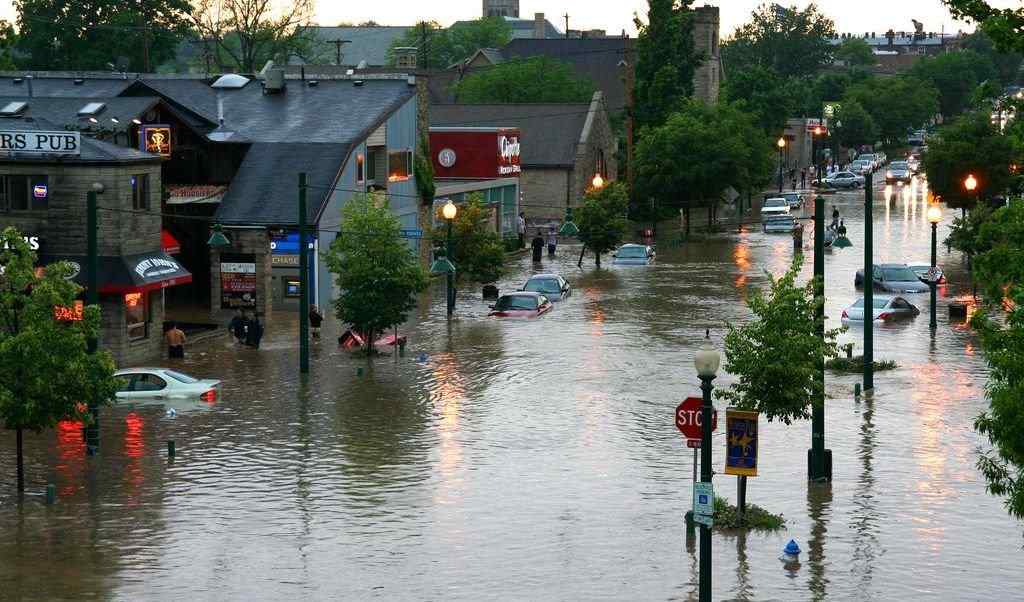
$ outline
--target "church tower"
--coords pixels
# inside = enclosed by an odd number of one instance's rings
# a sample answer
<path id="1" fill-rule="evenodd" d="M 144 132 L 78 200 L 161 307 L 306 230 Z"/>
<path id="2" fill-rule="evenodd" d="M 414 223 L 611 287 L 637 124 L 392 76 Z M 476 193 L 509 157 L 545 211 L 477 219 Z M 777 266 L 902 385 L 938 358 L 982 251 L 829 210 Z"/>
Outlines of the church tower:
<path id="1" fill-rule="evenodd" d="M 520 13 L 519 4 L 519 0 L 482 0 L 482 17 L 506 17 L 519 18 Z"/>

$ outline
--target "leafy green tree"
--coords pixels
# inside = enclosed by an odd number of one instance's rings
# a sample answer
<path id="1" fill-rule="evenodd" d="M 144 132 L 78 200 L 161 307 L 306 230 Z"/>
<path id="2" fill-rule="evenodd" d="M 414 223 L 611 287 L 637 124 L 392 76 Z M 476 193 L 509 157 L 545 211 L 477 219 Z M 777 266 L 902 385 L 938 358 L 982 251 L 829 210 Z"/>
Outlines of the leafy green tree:
<path id="1" fill-rule="evenodd" d="M 503 243 L 501 237 L 495 230 L 495 223 L 492 209 L 483 202 L 483 197 L 478 193 L 471 194 L 466 203 L 460 204 L 452 228 L 453 253 L 451 259 L 457 269 L 456 274 L 457 278 L 482 283 L 489 283 L 498 280 L 503 272 L 505 256 Z M 429 236 L 436 248 L 444 250 L 447 234 L 447 229 L 444 218 L 438 213 L 435 220 L 441 225 L 430 230 Z"/>
<path id="2" fill-rule="evenodd" d="M 1013 202 L 1008 206 L 986 212 L 976 228 L 974 247 L 977 254 L 973 267 L 973 277 L 982 287 L 987 298 L 995 302 L 1001 301 L 1010 288 L 1024 284 L 1024 202 Z"/>
<path id="3" fill-rule="evenodd" d="M 648 0 L 648 10 L 646 23 L 636 17 L 634 22 L 638 31 L 634 87 L 634 120 L 637 127 L 661 124 L 672 111 L 686 98 L 692 95 L 694 74 L 704 57 L 696 51 L 693 39 L 693 13 L 690 7 L 693 0 Z"/>
<path id="4" fill-rule="evenodd" d="M 794 92 L 796 88 L 791 81 L 781 77 L 769 68 L 761 65 L 754 65 L 728 74 L 723 86 L 722 96 L 750 113 L 755 119 L 757 123 L 768 135 L 777 134 L 784 129 L 787 119 L 796 114 L 797 108 L 797 98 Z"/>
<path id="5" fill-rule="evenodd" d="M 570 66 L 554 59 L 542 56 L 508 61 L 471 74 L 453 87 L 455 96 L 460 103 L 577 103 L 590 102 L 595 89 L 591 81 L 576 74 Z"/>
<path id="6" fill-rule="evenodd" d="M 393 41 L 388 53 L 389 64 L 396 65 L 396 48 L 404 47 L 417 49 L 417 63 L 419 67 L 427 69 L 445 69 L 456 63 L 472 56 L 480 48 L 500 48 L 508 44 L 512 37 L 511 27 L 505 19 L 498 17 L 487 17 L 470 21 L 460 22 L 446 29 L 435 21 L 420 21 L 402 36 Z"/>
<path id="7" fill-rule="evenodd" d="M 434 175 L 433 164 L 431 160 L 432 155 L 430 149 L 429 138 L 426 132 L 421 132 L 419 144 L 414 162 L 414 175 L 417 189 L 421 202 L 425 205 L 432 205 L 436 191 L 436 187 L 434 179 Z"/>
<path id="8" fill-rule="evenodd" d="M 874 144 L 878 136 L 878 130 L 871 115 L 856 101 L 841 104 L 835 115 L 835 125 L 834 130 L 837 142 L 847 148 L 857 148 L 863 145 Z"/>
<path id="9" fill-rule="evenodd" d="M 912 76 L 932 84 L 939 93 L 940 112 L 945 118 L 949 119 L 959 114 L 969 106 L 971 95 L 980 83 L 990 79 L 995 80 L 997 75 L 994 65 L 986 58 L 972 51 L 945 53 L 930 57 L 923 57 L 916 62 L 910 72 Z"/>
<path id="10" fill-rule="evenodd" d="M 784 77 L 813 75 L 832 61 L 834 49 L 829 40 L 835 36 L 834 22 L 819 11 L 815 3 L 810 3 L 804 11 L 794 7 L 786 8 L 776 4 L 763 4 L 752 13 L 750 21 L 737 28 L 730 39 L 723 45 L 722 54 L 726 73 L 753 65 L 760 65 L 770 68 Z"/>
<path id="11" fill-rule="evenodd" d="M 1024 36 L 1021 35 L 1024 30 L 1024 8 L 994 8 L 984 0 L 942 0 L 956 18 L 976 22 L 979 27 L 994 43 L 997 48 L 1004 52 L 1024 52 Z"/>
<path id="12" fill-rule="evenodd" d="M 953 208 L 970 209 L 979 200 L 986 200 L 1005 191 L 1012 181 L 1010 167 L 1016 160 L 1018 153 L 1012 138 L 1001 134 L 991 122 L 989 111 L 979 111 L 963 115 L 930 140 L 928 149 L 923 158 L 923 165 L 927 174 L 931 191 Z M 978 182 L 976 191 L 970 194 L 963 185 L 968 174 L 973 174 Z"/>
<path id="13" fill-rule="evenodd" d="M 982 226 L 988 221 L 993 211 L 987 204 L 981 204 L 972 208 L 970 213 L 966 213 L 966 208 L 961 205 L 961 209 L 965 212 L 959 217 L 955 218 L 950 228 L 950 233 L 945 241 L 952 248 L 962 252 L 968 259 L 969 267 L 972 266 L 973 257 L 984 249 L 979 246 L 981 242 L 979 238 Z"/>
<path id="14" fill-rule="evenodd" d="M 350 324 L 358 331 L 365 334 L 367 351 L 371 350 L 377 334 L 406 320 L 408 313 L 415 307 L 418 294 L 428 287 L 428 275 L 400 235 L 400 223 L 383 200 L 371 195 L 355 195 L 342 209 L 341 233 L 332 243 L 324 258 L 340 292 L 335 304 L 336 315 L 344 323 Z"/>
<path id="15" fill-rule="evenodd" d="M 889 144 L 897 143 L 904 139 L 908 131 L 928 123 L 939 111 L 938 92 L 930 83 L 907 77 L 880 77 L 865 80 L 850 87 L 843 99 L 844 104 L 853 101 L 859 103 L 871 116 L 878 128 L 879 136 Z"/>
<path id="16" fill-rule="evenodd" d="M 747 304 L 753 315 L 751 320 L 739 326 L 729 323 L 725 343 L 725 370 L 738 379 L 729 388 L 716 390 L 716 396 L 739 408 L 758 411 L 770 421 L 778 420 L 788 425 L 795 420 L 811 418 L 811 404 L 824 399 L 823 384 L 818 376 L 826 360 L 838 356 L 837 336 L 843 329 L 826 329 L 824 340 L 817 335 L 817 327 L 823 327 L 823 319 L 815 316 L 820 304 L 814 297 L 814 280 L 801 287 L 795 283 L 803 262 L 799 256 L 782 278 L 774 278 L 769 273 L 770 285 L 769 291 L 755 291 L 749 296 Z"/>
<path id="17" fill-rule="evenodd" d="M 637 199 L 654 199 L 659 206 L 681 208 L 686 212 L 687 236 L 690 230 L 690 208 L 703 206 L 717 207 L 724 190 L 730 186 L 742 192 L 752 190 L 767 181 L 772 171 L 775 135 L 770 137 L 755 123 L 752 115 L 739 106 L 724 101 L 710 106 L 699 101 L 687 101 L 660 126 L 644 128 L 640 133 L 635 152 L 635 178 L 637 182 Z"/>
<path id="18" fill-rule="evenodd" d="M 24 58 L 20 60 L 25 68 L 51 70 L 107 70 L 110 63 L 131 71 L 155 70 L 156 66 L 173 58 L 180 43 L 189 31 L 188 22 L 194 8 L 188 0 L 138 0 L 131 2 L 116 0 L 15 0 L 19 33 L 17 48 Z"/>
<path id="19" fill-rule="evenodd" d="M 100 311 L 98 306 L 86 306 L 82 321 L 64 322 L 55 319 L 54 307 L 72 307 L 82 289 L 71 281 L 72 268 L 65 261 L 47 266 L 41 275 L 35 271 L 36 256 L 19 232 L 7 227 L 0 234 L 0 418 L 6 428 L 17 431 L 17 467 L 19 492 L 24 489 L 22 435 L 24 430 L 41 431 L 64 419 L 90 421 L 87 405 L 93 402 L 97 407 L 110 403 L 118 386 L 113 376 L 115 365 L 109 353 L 101 351 L 91 354 L 87 351 L 87 341 L 99 337 Z"/>
<path id="20" fill-rule="evenodd" d="M 967 37 L 962 44 L 963 50 L 970 50 L 990 61 L 996 70 L 999 83 L 1004 86 L 1017 83 L 1018 75 L 1024 56 L 1018 51 L 1003 52 L 998 49 L 993 41 L 984 31 L 979 29 Z"/>
<path id="21" fill-rule="evenodd" d="M 860 38 L 849 38 L 842 42 L 835 50 L 834 54 L 835 58 L 842 61 L 848 66 L 852 68 L 864 68 L 873 66 L 877 63 L 874 54 L 869 44 L 864 40 Z"/>
<path id="22" fill-rule="evenodd" d="M 268 60 L 274 60 L 277 65 L 285 64 L 290 57 L 297 56 L 309 58 L 316 48 L 315 30 L 310 27 L 316 9 L 315 0 L 286 0 L 279 2 L 272 0 L 195 0 L 190 22 L 200 38 L 213 43 L 215 62 L 220 69 L 252 74 L 262 69 Z"/>
<path id="23" fill-rule="evenodd" d="M 0 19 L 0 70 L 13 70 L 17 68 L 14 60 L 13 51 L 17 44 L 18 40 L 18 36 L 14 29 L 13 25 L 5 20 Z"/>
<path id="24" fill-rule="evenodd" d="M 584 245 L 584 250 L 589 249 L 595 254 L 595 266 L 601 268 L 601 255 L 610 252 L 619 246 L 628 228 L 626 217 L 628 202 L 628 193 L 624 182 L 613 181 L 598 189 L 591 189 L 586 194 L 582 205 L 574 210 L 574 220 L 579 229 L 578 237 Z"/>

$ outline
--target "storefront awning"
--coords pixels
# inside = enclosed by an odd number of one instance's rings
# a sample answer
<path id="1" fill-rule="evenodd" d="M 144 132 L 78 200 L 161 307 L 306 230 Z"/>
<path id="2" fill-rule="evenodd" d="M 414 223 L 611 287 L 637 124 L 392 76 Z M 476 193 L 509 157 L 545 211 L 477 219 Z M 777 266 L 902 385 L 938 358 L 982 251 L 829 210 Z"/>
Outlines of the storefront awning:
<path id="1" fill-rule="evenodd" d="M 161 247 L 164 252 L 170 255 L 175 255 L 180 253 L 180 243 L 168 230 L 161 230 Z"/>
<path id="2" fill-rule="evenodd" d="M 164 252 L 159 251 L 136 255 L 120 257 L 98 257 L 98 280 L 100 293 L 113 294 L 144 292 L 190 283 L 193 277 L 179 262 Z M 41 255 L 39 259 L 41 264 L 45 265 L 59 261 L 69 261 L 76 269 L 72 279 L 81 286 L 87 287 L 87 257 L 78 255 Z"/>

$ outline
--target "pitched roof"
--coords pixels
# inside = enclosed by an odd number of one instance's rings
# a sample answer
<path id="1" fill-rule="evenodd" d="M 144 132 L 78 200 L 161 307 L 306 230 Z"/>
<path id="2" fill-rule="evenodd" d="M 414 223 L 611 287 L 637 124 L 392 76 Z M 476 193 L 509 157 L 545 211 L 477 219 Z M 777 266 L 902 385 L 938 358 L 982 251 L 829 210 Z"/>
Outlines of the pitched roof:
<path id="1" fill-rule="evenodd" d="M 99 97 L 79 98 L 57 97 L 41 97 L 35 96 L 31 98 L 25 97 L 7 97 L 0 104 L 17 101 L 26 102 L 27 106 L 21 116 L 34 118 L 59 125 L 59 129 L 65 129 L 69 125 L 71 129 L 87 131 L 91 124 L 87 120 L 89 115 L 79 115 L 79 111 L 88 103 L 104 103 L 104 109 L 94 116 L 105 130 L 123 131 L 129 128 L 132 118 L 139 118 L 160 101 L 156 97 L 139 97 L 129 98 L 119 97 L 109 98 Z M 116 123 L 111 118 L 118 119 Z"/>
<path id="2" fill-rule="evenodd" d="M 387 53 L 394 40 L 401 38 L 413 26 L 329 27 L 317 26 L 312 28 L 315 37 L 328 49 L 323 53 L 333 61 L 335 52 L 332 42 L 336 40 L 348 40 L 341 47 L 343 65 L 357 65 L 362 61 L 366 61 L 367 66 L 383 66 L 387 64 Z M 303 60 L 295 58 L 289 62 L 302 64 Z"/>
<path id="3" fill-rule="evenodd" d="M 305 171 L 309 188 L 308 221 L 312 224 L 328 197 L 329 190 L 349 152 L 352 144 L 296 143 L 257 143 L 252 144 L 221 202 L 215 217 L 220 223 L 239 225 L 289 225 L 298 223 L 298 173 Z"/>
<path id="4" fill-rule="evenodd" d="M 90 137 L 82 133 L 81 138 L 80 155 L 61 156 L 55 160 L 64 163 L 117 163 L 152 162 L 161 160 L 160 156 L 134 149 L 108 143 Z M 42 119 L 30 118 L 0 118 L 0 129 L 11 131 L 63 131 L 63 127 Z M 0 162 L 12 161 L 27 162 L 52 161 L 50 156 L 28 155 L 22 155 L 12 156 L 0 156 Z"/>
<path id="5" fill-rule="evenodd" d="M 577 147 L 590 105 L 586 104 L 494 104 L 490 105 L 451 104 L 431 106 L 431 127 L 516 127 L 520 129 L 522 147 L 521 164 L 525 167 L 571 167 L 575 162 Z"/>
<path id="6" fill-rule="evenodd" d="M 119 76 L 99 77 L 78 77 L 71 72 L 55 78 L 53 73 L 41 73 L 31 79 L 32 96 L 37 97 L 100 98 L 108 98 L 117 96 L 134 82 L 134 79 L 125 79 Z M 26 76 L 18 72 L 0 72 L 0 96 L 6 97 L 13 96 L 20 97 L 29 95 L 28 90 L 29 84 Z"/>

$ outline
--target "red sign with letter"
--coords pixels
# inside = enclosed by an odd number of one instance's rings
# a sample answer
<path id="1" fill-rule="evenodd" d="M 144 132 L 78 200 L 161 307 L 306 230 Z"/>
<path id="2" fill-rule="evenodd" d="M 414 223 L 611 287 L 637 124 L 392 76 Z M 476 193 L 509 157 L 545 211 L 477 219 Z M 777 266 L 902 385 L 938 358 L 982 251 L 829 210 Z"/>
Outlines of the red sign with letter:
<path id="1" fill-rule="evenodd" d="M 521 172 L 521 134 L 518 128 L 430 128 L 430 145 L 435 177 L 441 179 L 482 180 L 509 177 L 518 177 Z"/>
<path id="2" fill-rule="evenodd" d="M 694 440 L 699 441 L 702 437 L 702 410 L 703 402 L 702 398 L 696 397 L 689 397 L 677 406 L 675 414 L 675 421 L 677 429 L 689 440 Z M 717 410 L 713 410 L 712 415 L 712 431 L 717 430 Z M 692 447 L 699 447 L 698 444 Z"/>
<path id="3" fill-rule="evenodd" d="M 54 318 L 58 321 L 68 322 L 81 321 L 84 319 L 84 301 L 76 300 L 72 307 L 59 306 L 55 306 L 53 310 Z"/>

